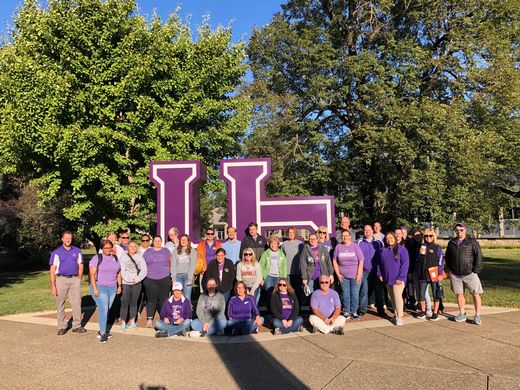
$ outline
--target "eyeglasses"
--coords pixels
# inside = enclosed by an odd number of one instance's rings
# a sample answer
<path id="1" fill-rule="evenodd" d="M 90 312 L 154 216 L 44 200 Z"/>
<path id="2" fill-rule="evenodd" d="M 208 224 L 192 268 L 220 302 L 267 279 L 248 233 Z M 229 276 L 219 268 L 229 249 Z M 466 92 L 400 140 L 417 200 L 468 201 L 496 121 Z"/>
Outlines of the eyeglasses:
<path id="1" fill-rule="evenodd" d="M 431 235 L 424 235 L 425 238 L 432 238 L 435 236 Z"/>
<path id="2" fill-rule="evenodd" d="M 150 239 L 144 239 L 142 240 L 140 241 L 142 242 L 150 242 Z"/>
<path id="3" fill-rule="evenodd" d="M 331 282 L 325 281 L 320 281 L 320 285 L 323 284 L 327 285 Z"/>
<path id="4" fill-rule="evenodd" d="M 244 253 L 244 256 L 251 256 L 254 254 L 252 253 Z"/>
<path id="5" fill-rule="evenodd" d="M 281 284 L 278 284 L 278 286 L 283 287 L 287 287 L 287 284 L 283 283 L 279 283 Z"/>
<path id="6" fill-rule="evenodd" d="M 207 236 L 212 236 L 215 234 L 213 233 L 206 233 Z"/>

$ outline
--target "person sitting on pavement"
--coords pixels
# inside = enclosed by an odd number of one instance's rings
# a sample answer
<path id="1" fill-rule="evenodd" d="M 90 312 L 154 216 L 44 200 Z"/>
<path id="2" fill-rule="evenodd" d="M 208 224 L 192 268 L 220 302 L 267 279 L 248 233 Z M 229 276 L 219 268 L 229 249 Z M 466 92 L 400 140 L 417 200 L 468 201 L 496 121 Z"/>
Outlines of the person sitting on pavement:
<path id="1" fill-rule="evenodd" d="M 172 296 L 163 303 L 160 314 L 160 319 L 156 322 L 155 327 L 158 330 L 154 336 L 158 338 L 169 337 L 177 334 L 183 336 L 187 335 L 187 330 L 189 329 L 192 317 L 192 311 L 191 302 L 183 296 L 183 285 L 179 282 L 175 282 L 172 287 L 173 292 Z"/>
<path id="2" fill-rule="evenodd" d="M 206 282 L 206 292 L 200 295 L 197 304 L 196 313 L 198 318 L 191 322 L 191 328 L 195 331 L 200 332 L 200 336 L 223 335 L 227 322 L 225 315 L 225 300 L 223 294 L 217 291 L 217 281 L 210 277 Z"/>
<path id="3" fill-rule="evenodd" d="M 274 328 L 273 333 L 276 335 L 285 334 L 298 331 L 300 330 L 304 320 L 299 315 L 299 304 L 294 290 L 286 278 L 280 278 L 274 290 L 271 300 L 271 308 L 273 316 L 272 320 L 272 324 Z"/>
<path id="4" fill-rule="evenodd" d="M 442 274 L 444 270 L 442 248 L 436 242 L 436 235 L 433 229 L 425 229 L 423 234 L 424 242 L 419 248 L 418 259 L 416 267 L 416 271 L 418 276 L 419 288 L 418 303 L 419 301 L 420 311 L 415 318 L 423 319 L 426 318 L 426 291 L 429 284 L 432 290 L 434 301 L 433 313 L 429 319 L 435 321 L 439 319 L 438 315 L 439 307 L 439 300 L 443 298 L 443 290 L 441 282 L 443 278 Z M 436 274 L 432 281 L 432 274 L 428 271 L 433 268 Z"/>
<path id="5" fill-rule="evenodd" d="M 313 292 L 311 298 L 311 311 L 312 313 L 309 318 L 309 322 L 313 327 L 313 334 L 318 330 L 322 333 L 327 334 L 331 332 L 335 334 L 342 335 L 344 334 L 344 326 L 346 321 L 345 317 L 341 315 L 341 304 L 339 294 L 330 288 L 330 278 L 325 275 L 321 275 L 319 279 L 320 289 Z"/>
<path id="6" fill-rule="evenodd" d="M 263 324 L 264 320 L 260 315 L 254 299 L 252 296 L 247 294 L 247 289 L 245 283 L 238 281 L 235 286 L 235 295 L 230 299 L 227 312 L 228 316 L 228 320 L 227 324 L 231 331 L 232 336 L 240 334 L 245 335 L 252 333 L 258 333 L 259 327 Z"/>
<path id="7" fill-rule="evenodd" d="M 395 316 L 391 319 L 397 326 L 404 325 L 403 315 L 404 311 L 403 292 L 405 287 L 409 262 L 408 252 L 404 246 L 399 244 L 395 235 L 393 232 L 389 232 L 385 238 L 387 247 L 381 248 L 378 263 L 377 274 L 381 281 L 387 286 L 393 306 L 395 310 Z"/>
<path id="8" fill-rule="evenodd" d="M 113 249 L 114 245 L 109 239 L 101 241 L 101 247 L 102 253 L 94 255 L 89 264 L 89 278 L 90 280 L 89 289 L 98 309 L 98 324 L 99 326 L 98 337 L 101 343 L 106 343 L 111 336 L 107 331 L 108 314 L 116 295 L 121 293 L 122 289 L 122 280 L 120 263 L 117 255 L 113 254 Z"/>
<path id="9" fill-rule="evenodd" d="M 457 295 L 457 300 L 460 312 L 454 319 L 457 322 L 465 322 L 467 318 L 465 307 L 464 287 L 468 289 L 473 297 L 475 312 L 473 323 L 477 325 L 481 325 L 481 319 L 480 315 L 481 305 L 481 296 L 483 289 L 478 275 L 482 269 L 482 263 L 483 255 L 479 244 L 476 239 L 467 236 L 467 228 L 465 224 L 461 223 L 457 223 L 455 227 L 456 237 L 449 241 L 446 249 L 445 256 L 446 266 L 450 272 L 451 287 L 453 292 Z"/>

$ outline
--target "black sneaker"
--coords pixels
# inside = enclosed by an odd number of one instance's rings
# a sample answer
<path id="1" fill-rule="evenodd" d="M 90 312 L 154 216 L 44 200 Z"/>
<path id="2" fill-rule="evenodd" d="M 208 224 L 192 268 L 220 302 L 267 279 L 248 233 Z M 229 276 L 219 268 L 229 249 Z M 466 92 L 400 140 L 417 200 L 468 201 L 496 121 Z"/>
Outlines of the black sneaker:
<path id="1" fill-rule="evenodd" d="M 99 339 L 100 339 L 102 335 L 101 331 L 98 331 L 97 334 L 97 336 L 95 336 Z M 108 339 L 111 339 L 112 337 L 111 333 L 109 331 L 108 333 L 104 333 L 106 334 Z"/>
<path id="2" fill-rule="evenodd" d="M 337 335 L 344 335 L 344 328 L 342 327 L 337 327 L 333 329 L 332 333 L 336 334 Z"/>
<path id="3" fill-rule="evenodd" d="M 205 337 L 206 335 L 206 333 L 203 329 L 200 333 L 200 337 Z"/>
<path id="4" fill-rule="evenodd" d="M 416 315 L 417 320 L 418 319 L 425 319 L 426 317 L 426 313 L 425 313 L 422 311 L 420 312 Z"/>
<path id="5" fill-rule="evenodd" d="M 178 336 L 185 337 L 187 336 L 188 332 L 186 329 L 178 333 Z"/>
<path id="6" fill-rule="evenodd" d="M 313 334 L 318 333 L 318 330 L 316 326 L 312 326 L 311 333 Z"/>
<path id="7" fill-rule="evenodd" d="M 168 337 L 168 333 L 165 331 L 160 330 L 156 332 L 155 337 L 158 338 L 164 338 Z"/>
<path id="8" fill-rule="evenodd" d="M 429 320 L 432 321 L 438 321 L 439 319 L 439 315 L 437 313 L 433 313 Z"/>
<path id="9" fill-rule="evenodd" d="M 103 343 L 107 343 L 108 339 L 109 338 L 107 333 L 102 333 L 101 335 L 100 333 L 100 337 L 99 339 L 100 343 L 105 344 Z"/>

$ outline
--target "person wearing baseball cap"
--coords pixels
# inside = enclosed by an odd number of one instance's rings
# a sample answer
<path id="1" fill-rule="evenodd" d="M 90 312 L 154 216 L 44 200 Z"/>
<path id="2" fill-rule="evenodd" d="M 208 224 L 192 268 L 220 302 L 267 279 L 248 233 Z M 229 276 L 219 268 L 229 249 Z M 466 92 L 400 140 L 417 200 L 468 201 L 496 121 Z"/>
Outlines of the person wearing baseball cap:
<path id="1" fill-rule="evenodd" d="M 454 229 L 456 237 L 450 240 L 446 248 L 445 257 L 446 266 L 450 273 L 451 286 L 452 290 L 457 296 L 457 300 L 460 311 L 459 315 L 454 318 L 455 322 L 466 322 L 467 318 L 465 307 L 464 289 L 467 288 L 473 296 L 473 301 L 475 309 L 475 313 L 473 323 L 477 325 L 481 324 L 480 312 L 481 306 L 481 295 L 483 292 L 481 282 L 478 275 L 482 269 L 482 263 L 483 255 L 478 241 L 474 238 L 467 236 L 467 227 L 464 223 L 460 222 L 455 225 Z"/>
<path id="2" fill-rule="evenodd" d="M 172 296 L 165 301 L 160 312 L 160 319 L 156 322 L 155 326 L 158 330 L 155 335 L 155 337 L 160 338 L 169 337 L 177 334 L 185 337 L 190 327 L 192 316 L 192 308 L 190 300 L 183 296 L 183 285 L 179 282 L 174 282 L 172 288 L 173 292 Z"/>

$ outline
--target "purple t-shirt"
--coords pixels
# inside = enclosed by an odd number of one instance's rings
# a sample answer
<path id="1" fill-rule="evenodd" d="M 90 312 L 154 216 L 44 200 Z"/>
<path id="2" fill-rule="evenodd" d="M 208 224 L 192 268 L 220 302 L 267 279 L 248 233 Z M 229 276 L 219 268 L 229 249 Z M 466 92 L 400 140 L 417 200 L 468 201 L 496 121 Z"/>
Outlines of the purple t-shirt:
<path id="1" fill-rule="evenodd" d="M 280 296 L 282 305 L 282 315 L 283 319 L 289 319 L 293 311 L 292 305 L 292 301 L 288 294 L 281 294 L 280 292 Z"/>
<path id="2" fill-rule="evenodd" d="M 77 266 L 83 262 L 81 251 L 78 247 L 72 246 L 67 250 L 63 245 L 53 251 L 50 256 L 49 265 L 53 265 L 57 268 L 55 268 L 56 275 L 61 275 L 68 276 L 77 275 L 79 270 Z"/>
<path id="3" fill-rule="evenodd" d="M 341 306 L 339 295 L 335 290 L 329 289 L 328 294 L 324 295 L 321 290 L 316 290 L 312 293 L 311 300 L 311 307 L 316 307 L 326 318 L 330 317 L 336 308 Z"/>
<path id="4" fill-rule="evenodd" d="M 146 262 L 147 266 L 147 278 L 154 280 L 158 280 L 170 276 L 170 265 L 169 260 L 170 252 L 167 248 L 163 247 L 158 250 L 152 247 L 152 248 L 147 249 L 143 256 Z"/>
<path id="5" fill-rule="evenodd" d="M 216 255 L 216 240 L 215 242 L 214 240 L 212 245 L 209 245 L 207 241 L 205 241 L 206 253 L 206 264 L 208 264 L 215 259 Z"/>
<path id="6" fill-rule="evenodd" d="M 100 286 L 111 287 L 117 287 L 117 275 L 120 270 L 120 263 L 111 255 L 107 256 L 102 253 L 103 259 L 98 269 L 97 276 L 96 284 Z M 89 261 L 89 268 L 94 269 L 98 266 L 98 255 L 96 255 Z"/>
<path id="7" fill-rule="evenodd" d="M 311 246 L 311 252 L 313 256 L 315 264 L 315 268 L 312 277 L 311 275 L 311 280 L 313 280 L 318 279 L 321 275 L 321 264 L 319 260 L 319 254 L 318 256 L 319 250 L 319 248 L 318 247 L 312 248 Z"/>
<path id="8" fill-rule="evenodd" d="M 343 244 L 338 244 L 334 251 L 334 258 L 337 262 L 339 267 L 340 274 L 344 277 L 349 278 L 355 278 L 357 273 L 358 266 L 358 262 L 363 260 L 363 254 L 357 243 L 352 243 L 347 246 Z"/>

